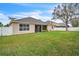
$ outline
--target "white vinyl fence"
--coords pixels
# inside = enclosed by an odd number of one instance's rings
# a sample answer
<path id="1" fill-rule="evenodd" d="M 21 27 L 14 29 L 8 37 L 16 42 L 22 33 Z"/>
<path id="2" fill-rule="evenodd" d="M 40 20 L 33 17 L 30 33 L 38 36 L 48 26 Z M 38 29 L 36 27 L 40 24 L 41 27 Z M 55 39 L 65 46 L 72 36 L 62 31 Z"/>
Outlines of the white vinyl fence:
<path id="1" fill-rule="evenodd" d="M 13 35 L 13 32 L 12 27 L 0 27 L 0 36 L 4 36 Z M 79 27 L 71 27 L 67 29 L 70 30 L 68 31 L 79 31 Z M 64 28 L 54 28 L 54 30 L 61 31 L 65 31 L 66 29 Z"/>
<path id="2" fill-rule="evenodd" d="M 0 27 L 0 36 L 3 36 L 12 35 L 13 33 L 12 27 Z"/>
<path id="3" fill-rule="evenodd" d="M 68 30 L 71 31 L 79 31 L 79 27 L 69 27 Z M 66 31 L 66 29 L 64 28 L 54 28 L 54 30 L 62 31 Z"/>

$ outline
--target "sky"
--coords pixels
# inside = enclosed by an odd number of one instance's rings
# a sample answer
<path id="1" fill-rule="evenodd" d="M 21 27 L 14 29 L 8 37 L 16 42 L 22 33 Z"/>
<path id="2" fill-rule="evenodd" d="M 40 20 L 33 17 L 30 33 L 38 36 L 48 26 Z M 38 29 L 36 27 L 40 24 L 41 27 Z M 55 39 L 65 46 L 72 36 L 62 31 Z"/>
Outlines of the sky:
<path id="1" fill-rule="evenodd" d="M 11 20 L 7 17 L 13 17 L 18 19 L 21 18 L 27 17 L 31 17 L 42 20 L 42 21 L 46 21 L 51 20 L 52 16 L 52 13 L 54 9 L 58 4 L 54 3 L 0 3 L 0 23 L 1 21 L 4 25 L 9 23 L 10 21 Z M 59 20 L 57 21 L 55 22 L 63 22 Z"/>

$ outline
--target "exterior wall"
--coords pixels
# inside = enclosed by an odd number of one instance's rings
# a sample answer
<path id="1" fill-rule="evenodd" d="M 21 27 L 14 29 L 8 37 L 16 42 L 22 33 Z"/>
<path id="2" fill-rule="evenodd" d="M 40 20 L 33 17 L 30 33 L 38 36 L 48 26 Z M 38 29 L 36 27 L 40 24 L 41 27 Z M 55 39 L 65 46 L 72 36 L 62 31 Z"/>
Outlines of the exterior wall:
<path id="1" fill-rule="evenodd" d="M 12 23 L 11 25 L 13 28 L 13 34 L 19 34 L 30 33 L 34 33 L 35 31 L 35 25 L 29 24 L 29 30 L 27 31 L 28 30 L 24 31 L 19 31 L 19 23 Z M 22 24 L 21 22 L 20 24 Z M 23 24 L 25 24 L 24 22 Z"/>
<path id="2" fill-rule="evenodd" d="M 51 25 L 48 25 L 47 28 L 48 31 L 53 31 L 53 29 Z"/>

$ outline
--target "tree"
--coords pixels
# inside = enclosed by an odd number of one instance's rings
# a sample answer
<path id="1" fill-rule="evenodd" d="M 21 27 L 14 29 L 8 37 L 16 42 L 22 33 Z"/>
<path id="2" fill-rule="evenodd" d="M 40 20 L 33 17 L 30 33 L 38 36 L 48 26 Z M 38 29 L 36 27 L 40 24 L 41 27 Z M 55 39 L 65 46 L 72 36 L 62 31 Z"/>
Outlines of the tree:
<path id="1" fill-rule="evenodd" d="M 73 27 L 78 27 L 79 26 L 79 22 L 77 18 L 75 18 L 71 20 L 71 23 Z"/>
<path id="2" fill-rule="evenodd" d="M 1 21 L 0 23 L 0 27 L 4 26 L 3 25 Z"/>
<path id="3" fill-rule="evenodd" d="M 9 24 L 5 24 L 7 25 L 4 25 L 4 27 L 9 27 Z"/>
<path id="4" fill-rule="evenodd" d="M 76 14 L 76 10 L 79 8 L 79 4 L 73 3 L 75 4 L 71 3 L 69 4 L 61 4 L 56 7 L 55 8 L 53 13 L 52 14 L 54 19 L 58 19 L 56 18 L 63 20 L 64 24 L 65 22 L 66 31 L 68 31 L 68 24 L 72 19 L 74 16 L 78 14 L 77 12 Z"/>
<path id="5" fill-rule="evenodd" d="M 12 17 L 7 17 L 12 21 L 16 19 L 17 18 Z"/>

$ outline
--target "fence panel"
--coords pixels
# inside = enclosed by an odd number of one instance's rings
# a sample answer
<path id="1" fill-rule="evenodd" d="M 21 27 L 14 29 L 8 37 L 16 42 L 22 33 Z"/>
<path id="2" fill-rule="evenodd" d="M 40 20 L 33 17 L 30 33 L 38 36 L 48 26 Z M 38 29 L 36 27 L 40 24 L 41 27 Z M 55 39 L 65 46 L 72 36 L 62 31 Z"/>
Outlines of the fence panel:
<path id="1" fill-rule="evenodd" d="M 12 35 L 13 31 L 12 32 L 12 27 L 0 27 L 0 36 Z"/>
<path id="2" fill-rule="evenodd" d="M 68 28 L 69 30 L 70 31 L 79 31 L 79 27 L 72 27 Z"/>
<path id="3" fill-rule="evenodd" d="M 68 30 L 71 31 L 79 31 L 79 27 L 69 27 Z M 64 28 L 54 28 L 54 30 L 62 31 L 66 31 L 66 29 Z"/>

